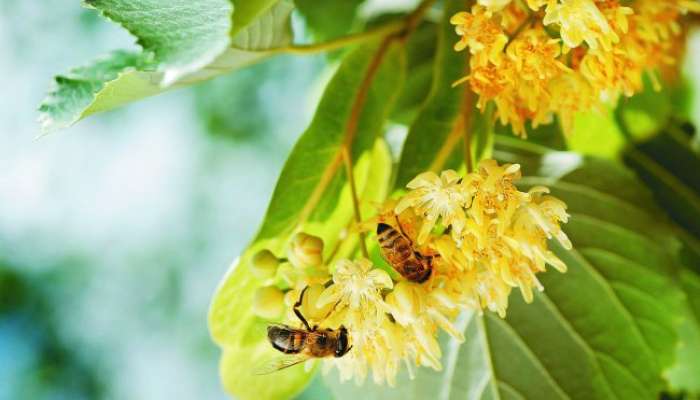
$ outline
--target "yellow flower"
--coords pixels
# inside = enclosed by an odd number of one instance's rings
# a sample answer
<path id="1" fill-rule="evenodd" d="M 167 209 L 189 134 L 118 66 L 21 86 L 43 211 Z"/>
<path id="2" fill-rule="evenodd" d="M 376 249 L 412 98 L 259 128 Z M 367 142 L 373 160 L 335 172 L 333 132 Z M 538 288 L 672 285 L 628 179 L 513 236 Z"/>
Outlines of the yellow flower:
<path id="1" fill-rule="evenodd" d="M 480 96 L 477 106 L 483 110 L 487 102 L 496 98 L 513 86 L 515 81 L 511 67 L 513 65 L 509 62 L 505 62 L 498 66 L 492 64 L 482 65 L 472 65 L 471 73 L 465 79 L 469 81 L 470 87 L 472 91 Z"/>
<path id="2" fill-rule="evenodd" d="M 562 201 L 553 196 L 549 195 L 549 189 L 542 186 L 536 186 L 527 191 L 530 197 L 530 201 L 524 204 L 520 211 L 524 216 L 525 222 L 521 221 L 516 217 L 516 224 L 520 224 L 523 227 L 536 227 L 549 239 L 556 238 L 563 247 L 567 249 L 571 249 L 572 245 L 566 234 L 561 230 L 560 223 L 567 223 L 569 216 L 566 211 L 566 204 Z"/>
<path id="3" fill-rule="evenodd" d="M 634 14 L 634 10 L 629 7 L 625 7 L 620 5 L 618 0 L 597 0 L 596 5 L 603 14 L 613 30 L 621 34 L 627 33 L 629 28 L 628 15 Z"/>
<path id="4" fill-rule="evenodd" d="M 442 224 L 446 227 L 450 225 L 457 236 L 462 231 L 465 221 L 464 207 L 469 203 L 470 197 L 460 184 L 460 177 L 454 170 L 447 170 L 442 172 L 439 178 L 434 172 L 426 172 L 419 175 L 408 183 L 407 187 L 412 190 L 400 200 L 395 209 L 396 214 L 400 214 L 409 207 L 413 208 L 416 213 L 424 218 L 418 237 L 418 243 L 424 243 L 429 234 L 433 229 L 438 218 L 442 218 Z"/>
<path id="5" fill-rule="evenodd" d="M 508 305 L 508 297 L 512 288 L 518 287 L 527 303 L 533 300 L 533 289 L 544 290 L 535 275 L 544 271 L 547 263 L 564 273 L 566 265 L 547 248 L 547 239 L 556 238 L 566 250 L 571 248 L 571 243 L 559 225 L 567 221 L 566 205 L 560 200 L 548 194 L 548 188 L 535 187 L 526 193 L 518 190 L 513 183 L 520 178 L 520 165 L 500 164 L 492 160 L 483 160 L 477 172 L 465 176 L 463 183 L 474 194 L 472 203 L 466 210 L 467 219 L 461 240 L 457 241 L 445 235 L 434 238 L 431 243 L 442 257 L 435 274 L 435 280 L 445 282 L 441 290 L 456 304 L 479 310 L 486 309 L 496 312 L 503 317 Z"/>
<path id="6" fill-rule="evenodd" d="M 583 59 L 580 70 L 582 75 L 595 87 L 603 93 L 607 93 L 615 98 L 619 92 L 629 97 L 643 89 L 643 82 L 642 77 L 644 70 L 643 60 L 638 60 L 630 56 L 630 52 L 619 49 L 613 49 L 612 51 L 606 52 L 589 52 Z"/>
<path id="7" fill-rule="evenodd" d="M 472 206 L 468 211 L 468 215 L 480 226 L 483 232 L 487 232 L 490 227 L 485 222 L 491 218 L 496 218 L 500 220 L 509 221 L 516 209 L 521 205 L 524 195 L 514 186 L 513 181 L 520 178 L 520 164 L 508 164 L 500 165 L 494 160 L 483 160 L 480 164 L 478 171 L 472 175 L 471 179 L 465 180 L 465 184 L 469 186 L 475 194 Z M 500 234 L 506 228 L 502 223 L 497 228 Z"/>
<path id="8" fill-rule="evenodd" d="M 393 317 L 406 333 L 415 339 L 412 343 L 410 352 L 419 364 L 425 365 L 437 370 L 441 369 L 440 357 L 441 353 L 436 337 L 437 327 L 441 328 L 459 341 L 463 341 L 464 337 L 451 321 L 460 311 L 458 304 L 441 288 L 405 281 L 398 283 L 386 299 L 387 306 Z"/>
<path id="9" fill-rule="evenodd" d="M 364 310 L 371 308 L 381 309 L 383 304 L 381 289 L 389 289 L 393 287 L 393 283 L 388 273 L 380 269 L 374 268 L 371 262 L 365 259 L 361 259 L 356 261 L 340 260 L 336 265 L 333 275 L 333 284 L 324 290 L 317 302 L 317 307 L 323 307 L 329 304 L 336 304 L 337 310 L 346 307 L 353 311 Z"/>
<path id="10" fill-rule="evenodd" d="M 591 49 L 596 49 L 600 46 L 606 50 L 610 50 L 613 43 L 617 43 L 619 39 L 618 35 L 613 31 L 605 17 L 596 6 L 593 0 L 560 0 L 561 2 L 546 9 L 546 14 L 543 20 L 544 25 L 557 24 L 560 26 L 560 32 L 563 42 L 570 48 L 578 47 L 584 40 Z"/>
<path id="11" fill-rule="evenodd" d="M 506 53 L 513 62 L 516 71 L 521 79 L 536 82 L 539 87 L 541 83 L 546 85 L 547 81 L 560 74 L 561 72 L 568 71 L 567 67 L 557 59 L 562 51 L 558 39 L 551 39 L 542 29 L 528 29 L 520 34 L 507 48 Z"/>
<path id="12" fill-rule="evenodd" d="M 522 7 L 521 1 L 516 1 L 511 3 L 497 13 L 496 16 L 499 17 L 501 27 L 503 28 L 505 32 L 515 32 L 525 23 L 527 23 L 530 16 L 530 11 L 526 8 Z"/>
<path id="13" fill-rule="evenodd" d="M 336 325 L 344 324 L 350 333 L 353 350 L 341 358 L 326 360 L 326 369 L 335 366 L 340 370 L 341 381 L 354 378 L 357 383 L 362 383 L 366 378 L 369 368 L 371 368 L 375 382 L 380 383 L 387 381 L 392 385 L 398 370 L 400 360 L 407 357 L 406 343 L 387 316 L 388 309 L 382 296 L 382 290 L 393 288 L 393 281 L 385 271 L 375 268 L 369 260 L 361 259 L 356 261 L 344 260 L 339 261 L 333 274 L 333 283 L 321 293 L 316 302 L 316 307 L 323 308 L 332 305 L 332 314 L 325 320 Z"/>
<path id="14" fill-rule="evenodd" d="M 477 108 L 483 111 L 488 102 L 494 102 L 497 118 L 503 125 L 510 125 L 514 134 L 526 137 L 526 123 L 534 127 L 552 122 L 555 115 L 560 117 L 565 133 L 572 132 L 575 115 L 580 112 L 602 110 L 605 102 L 616 101 L 619 95 L 631 96 L 643 89 L 643 75 L 650 76 L 654 89 L 661 90 L 660 76 L 670 82 L 679 75 L 678 60 L 683 54 L 683 39 L 688 27 L 680 20 L 686 12 L 700 12 L 700 3 L 688 0 L 637 0 L 630 2 L 615 0 L 527 0 L 527 7 L 520 1 L 482 0 L 468 12 L 456 13 L 452 20 L 461 39 L 454 48 L 458 51 L 470 46 L 470 73 L 453 84 L 468 82 L 471 90 L 478 95 Z M 544 25 L 556 25 L 561 39 L 552 38 L 551 29 L 544 30 Z"/>
<path id="15" fill-rule="evenodd" d="M 460 51 L 468 47 L 475 60 L 480 60 L 478 64 L 484 64 L 488 62 L 499 64 L 503 49 L 508 41 L 508 39 L 500 25 L 492 18 L 492 14 L 485 8 L 476 4 L 472 9 L 471 13 L 465 12 L 461 12 L 454 15 L 450 21 L 455 26 L 456 33 L 461 36 L 460 41 L 455 44 L 454 49 Z"/>
<path id="16" fill-rule="evenodd" d="M 561 75 L 551 83 L 550 87 L 552 110 L 558 114 L 562 127 L 563 132 L 568 133 L 573 130 L 575 117 L 578 113 L 594 110 L 598 110 L 602 108 L 600 97 L 589 82 L 579 73 L 570 73 Z"/>
<path id="17" fill-rule="evenodd" d="M 556 0 L 527 0 L 527 4 L 530 9 L 534 11 L 538 11 L 541 7 L 547 5 L 549 6 L 556 2 Z"/>
<path id="18" fill-rule="evenodd" d="M 478 4 L 484 7 L 489 11 L 499 11 L 506 7 L 507 6 L 513 1 L 511 0 L 477 0 Z"/>
<path id="19" fill-rule="evenodd" d="M 511 287 L 507 283 L 497 272 L 482 265 L 481 267 L 470 271 L 474 276 L 469 280 L 473 282 L 472 290 L 474 296 L 478 298 L 481 308 L 487 309 L 492 312 L 496 312 L 501 318 L 505 318 L 508 304 L 508 298 L 511 291 Z"/>

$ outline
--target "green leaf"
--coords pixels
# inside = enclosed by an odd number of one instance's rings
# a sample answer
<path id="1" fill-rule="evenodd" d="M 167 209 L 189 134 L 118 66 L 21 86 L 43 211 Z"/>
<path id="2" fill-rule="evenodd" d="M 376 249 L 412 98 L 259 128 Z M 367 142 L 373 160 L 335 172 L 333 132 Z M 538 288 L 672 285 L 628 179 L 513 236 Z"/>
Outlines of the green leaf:
<path id="1" fill-rule="evenodd" d="M 264 283 L 252 276 L 248 267 L 249 259 L 260 249 L 268 249 L 281 256 L 292 233 L 299 229 L 323 238 L 325 246 L 325 259 L 329 258 L 341 232 L 351 224 L 353 213 L 349 184 L 340 164 L 341 147 L 345 143 L 352 144 L 353 173 L 360 199 L 361 211 L 366 214 L 375 202 L 383 200 L 387 195 L 391 170 L 391 159 L 388 148 L 380 137 L 384 121 L 391 107 L 392 99 L 385 94 L 398 92 L 403 79 L 404 59 L 402 48 L 397 44 L 392 44 L 385 52 L 377 43 L 359 48 L 347 56 L 326 89 L 311 124 L 301 137 L 290 155 L 277 183 L 267 214 L 257 237 L 224 278 L 212 302 L 209 317 L 209 324 L 212 337 L 223 350 L 221 365 L 222 380 L 227 391 L 242 399 L 279 399 L 292 397 L 308 383 L 314 374 L 305 372 L 302 365 L 286 369 L 270 375 L 250 376 L 251 366 L 279 354 L 268 344 L 264 328 L 268 322 L 253 315 L 251 308 L 254 291 Z M 356 250 L 356 241 L 346 240 L 336 253 L 336 258 Z M 353 115 L 358 118 L 356 134 L 348 135 L 347 126 Z M 356 104 L 362 105 L 359 115 L 350 112 Z M 377 57 L 383 58 L 382 63 L 376 68 Z M 364 97 L 364 102 L 357 103 L 358 99 Z"/>
<path id="2" fill-rule="evenodd" d="M 281 0 L 273 4 L 270 8 L 253 20 L 248 23 L 239 22 L 236 26 L 246 28 L 239 31 L 233 38 L 233 47 L 238 49 L 259 51 L 264 50 L 270 50 L 291 43 L 293 38 L 290 15 L 294 9 L 294 5 L 291 0 Z M 249 4 L 252 2 L 244 2 L 240 1 L 242 3 Z M 234 11 L 234 22 L 236 13 Z"/>
<path id="3" fill-rule="evenodd" d="M 700 393 L 700 380 L 697 379 L 700 374 L 700 286 L 700 275 L 688 269 L 684 269 L 681 273 L 680 279 L 688 300 L 688 306 L 684 311 L 684 317 L 679 328 L 680 345 L 677 354 L 677 360 L 675 366 L 668 373 L 668 378 L 673 389 L 677 391 L 685 391 L 696 394 Z"/>
<path id="4" fill-rule="evenodd" d="M 386 53 L 374 77 L 367 93 L 365 103 L 359 116 L 356 132 L 349 135 L 347 131 L 352 109 L 378 49 L 377 45 L 362 47 L 348 55 L 327 87 L 311 124 L 296 144 L 282 171 L 257 239 L 271 238 L 292 230 L 301 222 L 317 219 L 324 220 L 327 215 L 313 210 L 333 210 L 338 199 L 333 197 L 346 179 L 338 173 L 342 166 L 341 150 L 344 142 L 351 139 L 353 162 L 364 151 L 370 148 L 380 133 L 393 102 L 392 95 L 398 92 L 403 81 L 403 72 L 405 64 L 402 48 L 393 43 Z M 323 193 L 331 193 L 324 200 Z"/>
<path id="5" fill-rule="evenodd" d="M 673 278 L 678 242 L 669 235 L 669 228 L 660 223 L 648 193 L 628 171 L 613 162 L 585 159 L 572 153 L 544 152 L 537 146 L 498 137 L 495 155 L 503 161 L 516 162 L 523 160 L 523 188 L 544 184 L 550 187 L 554 195 L 568 203 L 571 220 L 564 228 L 574 244 L 574 250 L 568 252 L 552 242 L 553 251 L 570 267 L 567 273 L 549 271 L 539 276 L 546 290 L 537 294 L 532 304 L 525 304 L 518 292 L 511 294 L 507 318 L 501 319 L 492 313 L 462 315 L 457 322 L 467 341 L 461 344 L 443 337 L 443 370 L 438 372 L 419 367 L 416 379 L 411 382 L 403 373 L 396 388 L 379 387 L 370 383 L 359 389 L 352 384 L 338 384 L 334 375 L 325 380 L 338 400 L 362 397 L 366 399 L 480 398 L 497 399 L 655 399 L 666 386 L 663 377 L 675 359 L 678 342 L 677 329 L 683 305 L 683 297 Z M 637 192 L 635 197 L 609 189 L 611 184 Z M 602 170 L 610 172 L 602 179 L 596 178 Z"/>
<path id="6" fill-rule="evenodd" d="M 144 97 L 155 94 L 161 91 L 159 85 L 150 81 L 151 75 L 160 75 L 154 71 L 146 72 L 155 68 L 155 64 L 147 54 L 122 51 L 118 51 L 87 66 L 77 68 L 64 75 L 57 76 L 53 86 L 39 108 L 41 128 L 46 132 L 67 127 L 88 115 L 98 111 L 113 108 L 123 104 L 137 97 Z M 105 90 L 108 86 L 114 89 L 117 80 L 125 90 Z"/>
<path id="7" fill-rule="evenodd" d="M 667 125 L 670 119 L 675 116 L 686 117 L 690 103 L 687 82 L 673 83 L 664 83 L 661 90 L 654 89 L 650 79 L 645 77 L 643 90 L 631 97 L 620 97 L 614 110 L 612 106 L 606 108 L 605 113 L 589 112 L 580 114 L 575 118 L 574 129 L 565 137 L 569 149 L 583 154 L 596 156 L 612 159 L 618 159 L 628 143 L 625 137 L 634 141 L 645 140 Z M 624 124 L 624 129 L 620 128 L 620 123 Z"/>
<path id="8" fill-rule="evenodd" d="M 455 129 L 465 100 L 465 85 L 453 89 L 452 84 L 467 73 L 467 54 L 454 52 L 453 46 L 457 39 L 453 26 L 449 22 L 449 18 L 464 7 L 463 2 L 454 0 L 445 1 L 443 17 L 438 30 L 438 39 L 437 50 L 433 61 L 432 84 L 430 92 L 409 130 L 397 172 L 396 187 L 404 187 L 415 175 L 428 170 L 435 170 L 434 164 L 445 164 L 443 160 L 449 159 L 455 151 L 459 152 L 463 129 Z"/>
<path id="9" fill-rule="evenodd" d="M 607 110 L 603 113 L 593 111 L 578 114 L 575 118 L 573 131 L 567 134 L 566 139 L 568 149 L 587 155 L 602 157 L 609 159 L 618 159 L 620 151 L 623 149 L 626 143 L 624 136 L 618 127 L 612 110 Z"/>
<path id="10" fill-rule="evenodd" d="M 637 139 L 642 139 L 647 138 L 656 133 L 666 125 L 673 111 L 674 106 L 671 102 L 671 89 L 665 86 L 660 90 L 655 90 L 648 76 L 644 76 L 644 90 L 628 99 L 621 101 L 616 112 L 620 113 L 620 117 L 627 127 L 631 136 Z"/>
<path id="11" fill-rule="evenodd" d="M 231 17 L 234 8 L 229 0 L 172 0 L 166 3 L 159 0 L 85 0 L 85 4 L 98 10 L 105 17 L 121 25 L 137 38 L 137 42 L 145 52 L 153 53 L 158 64 L 157 70 L 163 73 L 162 83 L 167 86 L 183 77 L 204 67 L 214 61 L 230 45 Z"/>
<path id="12" fill-rule="evenodd" d="M 434 59 L 436 50 L 438 25 L 430 22 L 424 22 L 410 36 L 406 44 L 407 60 L 407 69 L 406 82 L 390 118 L 402 124 L 411 125 L 421 107 L 430 93 L 433 82 Z"/>
<path id="13" fill-rule="evenodd" d="M 691 135 L 675 123 L 670 123 L 656 135 L 634 145 L 625 151 L 623 158 L 626 163 L 636 171 L 639 176 L 650 189 L 663 209 L 683 231 L 678 232 L 683 241 L 682 258 L 683 267 L 678 274 L 679 283 L 686 295 L 687 301 L 683 313 L 684 318 L 679 330 L 681 345 L 678 350 L 677 362 L 668 375 L 673 390 L 700 393 L 700 382 L 697 378 L 700 374 L 700 300 L 700 232 L 700 178 L 697 173 L 700 169 L 700 157 L 691 147 Z"/>
<path id="14" fill-rule="evenodd" d="M 674 125 L 670 125 L 659 134 L 630 148 L 624 155 L 624 161 L 637 172 L 642 180 L 651 188 L 658 201 L 674 220 L 678 224 L 696 237 L 700 239 L 700 174 L 700 157 L 690 149 L 690 138 Z"/>
<path id="15" fill-rule="evenodd" d="M 519 140 L 544 146 L 550 149 L 563 151 L 567 149 L 565 136 L 558 119 L 556 119 L 548 124 L 537 126 L 539 127 L 533 128 L 529 123 L 526 127 L 527 133 L 527 138 L 522 138 L 513 133 L 511 126 L 498 124 L 495 128 L 496 134 L 512 137 Z"/>
<path id="16" fill-rule="evenodd" d="M 364 0 L 345 0 L 336 2 L 330 1 L 304 0 L 294 0 L 300 13 L 304 18 L 308 27 L 315 36 L 323 40 L 334 38 L 349 33 L 355 24 L 358 11 Z"/>
<path id="17" fill-rule="evenodd" d="M 231 37 L 236 37 L 236 35 L 255 20 L 268 11 L 273 5 L 281 3 L 287 3 L 285 7 L 289 6 L 290 0 L 258 0 L 254 1 L 246 0 L 231 0 L 234 8 L 232 29 L 230 33 Z"/>
<path id="18" fill-rule="evenodd" d="M 248 2 L 234 11 L 234 27 L 231 26 L 231 6 L 227 0 L 186 1 L 181 0 L 174 6 L 165 6 L 157 0 L 149 0 L 135 12 L 131 0 L 91 0 L 91 5 L 98 7 L 103 14 L 122 24 L 134 34 L 145 50 L 140 54 L 121 51 L 57 77 L 47 97 L 39 107 L 42 129 L 45 133 L 65 128 L 94 113 L 107 111 L 140 99 L 207 80 L 264 59 L 280 52 L 291 43 L 290 16 L 292 10 L 290 0 L 258 2 Z M 189 32 L 186 38 L 178 38 L 183 32 Z M 232 39 L 229 32 L 236 33 Z M 236 12 L 243 16 L 235 17 Z"/>

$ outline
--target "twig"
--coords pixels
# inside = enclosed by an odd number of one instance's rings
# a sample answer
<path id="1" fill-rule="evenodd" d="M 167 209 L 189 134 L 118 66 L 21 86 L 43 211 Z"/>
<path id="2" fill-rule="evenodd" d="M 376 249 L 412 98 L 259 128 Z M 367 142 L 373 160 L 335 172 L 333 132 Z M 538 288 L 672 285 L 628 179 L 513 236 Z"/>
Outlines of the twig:
<path id="1" fill-rule="evenodd" d="M 358 225 L 361 223 L 362 219 L 360 210 L 359 199 L 357 192 L 353 171 L 352 158 L 347 147 L 343 147 L 342 154 L 344 162 L 345 168 L 351 191 L 353 203 L 353 208 L 355 221 Z M 358 229 L 360 243 L 360 247 L 365 258 L 369 259 L 369 254 L 366 245 L 366 240 L 365 233 L 360 229 Z"/>

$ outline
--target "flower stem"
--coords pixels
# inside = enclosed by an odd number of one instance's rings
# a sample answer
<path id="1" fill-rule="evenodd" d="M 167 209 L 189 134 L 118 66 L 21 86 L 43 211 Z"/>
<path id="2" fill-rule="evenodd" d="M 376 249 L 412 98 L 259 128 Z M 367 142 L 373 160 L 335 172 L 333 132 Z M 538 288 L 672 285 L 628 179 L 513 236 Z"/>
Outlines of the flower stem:
<path id="1" fill-rule="evenodd" d="M 364 32 L 348 35 L 320 43 L 293 45 L 277 49 L 278 52 L 293 54 L 311 54 L 336 50 L 350 45 L 367 41 L 377 37 L 388 37 L 396 35 L 405 38 L 413 31 L 435 0 L 424 0 L 415 10 L 402 19 L 393 20 Z"/>
<path id="2" fill-rule="evenodd" d="M 359 33 L 345 36 L 319 43 L 297 45 L 293 45 L 282 48 L 281 52 L 292 54 L 311 54 L 336 50 L 350 45 L 367 41 L 377 37 L 393 34 L 402 30 L 405 24 L 404 20 L 394 20 L 372 29 Z"/>
<path id="3" fill-rule="evenodd" d="M 471 145 L 472 139 L 471 134 L 472 126 L 471 122 L 474 106 L 474 94 L 467 86 L 464 91 L 464 98 L 462 108 L 462 113 L 461 117 L 462 121 L 464 152 L 464 159 L 467 173 L 473 172 L 474 168 Z"/>
<path id="4" fill-rule="evenodd" d="M 353 170 L 352 160 L 348 146 L 343 146 L 341 151 L 345 167 L 346 174 L 349 182 L 352 196 L 354 216 L 356 224 L 359 226 L 362 220 L 360 211 L 359 200 L 356 187 Z M 358 230 L 361 250 L 365 258 L 369 259 L 368 251 L 366 245 L 366 241 L 365 234 L 362 230 Z"/>
<path id="5" fill-rule="evenodd" d="M 519 26 L 515 30 L 515 31 L 508 35 L 508 41 L 504 49 L 505 52 L 508 48 L 512 43 L 520 34 L 527 27 L 533 23 L 535 18 L 535 13 L 530 12 L 527 18 L 523 20 Z"/>
<path id="6" fill-rule="evenodd" d="M 412 12 L 402 19 L 389 23 L 383 27 L 350 37 L 343 38 L 323 44 L 291 47 L 285 51 L 307 53 L 330 50 L 378 36 L 383 37 L 363 77 L 353 101 L 344 131 L 344 138 L 339 150 L 332 163 L 322 175 L 322 182 L 312 194 L 311 198 L 300 214 L 299 221 L 304 222 L 308 217 L 337 171 L 341 162 L 343 162 L 351 189 L 355 221 L 359 224 L 361 219 L 358 196 L 354 179 L 352 160 L 352 147 L 358 128 L 360 118 L 372 83 L 391 45 L 395 41 L 405 42 L 406 38 L 412 33 L 435 0 L 423 0 Z M 364 232 L 359 232 L 362 254 L 368 259 L 369 255 L 366 246 Z"/>

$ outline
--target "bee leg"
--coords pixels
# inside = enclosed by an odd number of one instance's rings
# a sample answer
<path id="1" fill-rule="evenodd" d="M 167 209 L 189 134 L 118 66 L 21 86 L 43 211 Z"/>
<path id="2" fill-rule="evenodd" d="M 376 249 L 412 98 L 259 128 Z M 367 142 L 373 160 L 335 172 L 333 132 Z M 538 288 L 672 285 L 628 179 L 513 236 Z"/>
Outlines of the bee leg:
<path id="1" fill-rule="evenodd" d="M 307 330 L 312 331 L 311 327 L 309 326 L 308 322 L 302 314 L 299 308 L 302 305 L 303 297 L 305 293 L 308 288 L 308 286 L 306 286 L 302 291 L 298 300 L 294 305 L 293 310 L 295 314 L 300 320 L 306 328 Z"/>
<path id="2" fill-rule="evenodd" d="M 404 231 L 399 219 L 399 216 L 395 214 L 395 218 L 397 223 L 397 226 L 403 236 L 408 240 L 411 247 L 413 247 L 413 244 L 411 239 Z"/>

